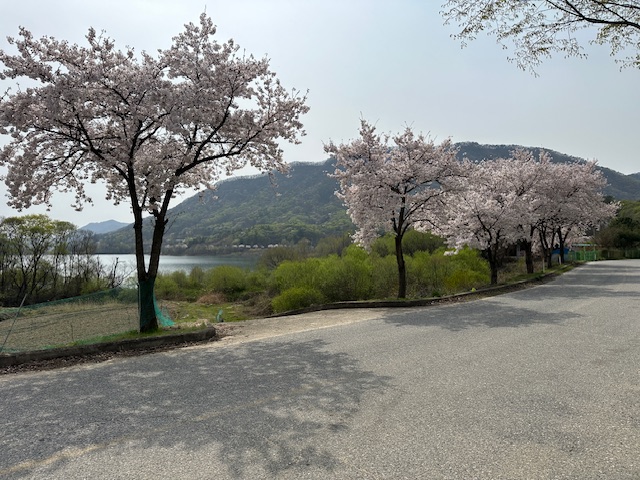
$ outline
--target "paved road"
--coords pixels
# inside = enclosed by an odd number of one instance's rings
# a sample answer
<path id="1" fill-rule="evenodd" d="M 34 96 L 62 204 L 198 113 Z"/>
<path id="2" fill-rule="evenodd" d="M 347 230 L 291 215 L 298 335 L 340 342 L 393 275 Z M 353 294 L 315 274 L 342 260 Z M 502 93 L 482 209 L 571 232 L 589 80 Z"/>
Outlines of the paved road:
<path id="1" fill-rule="evenodd" d="M 225 343 L 46 372 L 0 376 L 0 478 L 75 479 L 386 479 L 640 479 L 640 261 L 592 263 L 570 272 L 553 283 L 520 292 L 468 303 L 365 315 L 346 310 L 339 315 L 361 318 L 342 325 L 240 343 Z"/>

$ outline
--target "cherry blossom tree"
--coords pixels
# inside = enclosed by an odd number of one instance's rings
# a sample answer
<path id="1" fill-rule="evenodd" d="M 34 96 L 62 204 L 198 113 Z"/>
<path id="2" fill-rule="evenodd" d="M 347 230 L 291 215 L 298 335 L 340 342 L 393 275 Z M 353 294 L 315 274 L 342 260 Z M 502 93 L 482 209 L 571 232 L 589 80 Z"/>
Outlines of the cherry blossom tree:
<path id="1" fill-rule="evenodd" d="M 607 181 L 594 160 L 590 162 L 575 162 L 567 164 L 551 164 L 547 166 L 546 177 L 535 188 L 540 207 L 535 220 L 541 249 L 548 265 L 551 265 L 552 251 L 557 246 L 560 251 L 560 260 L 564 262 L 564 251 L 567 241 L 572 235 L 583 236 L 588 230 L 600 227 L 616 215 L 618 203 L 605 203 L 603 191 Z"/>
<path id="2" fill-rule="evenodd" d="M 549 58 L 555 52 L 565 56 L 586 57 L 578 32 L 589 27 L 596 31 L 590 43 L 608 45 L 613 56 L 623 55 L 618 60 L 625 66 L 640 67 L 640 3 L 636 1 L 566 0 L 529 1 L 525 0 L 449 0 L 443 6 L 443 15 L 448 23 L 457 23 L 461 30 L 454 36 L 464 43 L 475 39 L 481 31 L 493 35 L 504 48 L 514 48 L 514 60 L 519 67 L 534 72 L 544 58 Z"/>
<path id="3" fill-rule="evenodd" d="M 456 158 L 456 150 L 448 139 L 438 145 L 421 134 L 415 134 L 409 126 L 401 133 L 393 137 L 377 134 L 374 126 L 362 119 L 359 138 L 346 144 L 337 145 L 331 142 L 325 146 L 325 151 L 336 158 L 336 168 L 333 176 L 338 179 L 340 190 L 337 194 L 348 208 L 348 212 L 357 229 L 354 240 L 367 248 L 382 232 L 392 232 L 395 237 L 395 248 L 399 279 L 398 298 L 406 298 L 406 269 L 402 246 L 403 235 L 411 228 L 419 225 L 423 229 L 431 226 L 441 205 L 439 198 L 450 180 L 459 174 L 459 165 Z"/>
<path id="4" fill-rule="evenodd" d="M 482 250 L 490 264 L 492 285 L 498 282 L 498 269 L 505 249 L 518 243 L 524 246 L 528 273 L 533 273 L 533 246 L 537 245 L 549 265 L 554 247 L 558 245 L 562 253 L 565 244 L 570 235 L 584 235 L 589 229 L 600 226 L 615 215 L 618 205 L 605 203 L 602 191 L 606 184 L 605 178 L 594 162 L 552 163 L 550 156 L 544 151 L 536 158 L 529 150 L 519 149 L 512 152 L 511 157 L 481 162 L 477 164 L 464 160 L 464 168 L 468 173 L 464 179 L 458 179 L 459 185 L 446 193 L 442 221 L 436 225 L 435 232 L 445 237 L 450 245 L 460 248 L 466 245 Z"/>
<path id="5" fill-rule="evenodd" d="M 216 180 L 249 164 L 263 172 L 284 171 L 286 167 L 279 141 L 297 142 L 304 133 L 300 118 L 308 109 L 305 96 L 296 90 L 286 91 L 270 68 L 268 59 L 258 59 L 242 52 L 232 40 L 219 44 L 213 37 L 217 30 L 209 17 L 202 13 L 199 25 L 187 24 L 183 32 L 173 38 L 172 46 L 154 56 L 146 52 L 138 54 L 131 48 L 119 51 L 112 40 L 89 29 L 86 47 L 49 37 L 36 40 L 28 30 L 20 27 L 19 38 L 8 38 L 18 53 L 0 51 L 1 79 L 24 81 L 28 87 L 4 93 L 0 101 L 0 133 L 10 135 L 10 141 L 0 152 L 0 165 L 8 168 L 5 178 L 12 206 L 22 210 L 34 204 L 50 204 L 53 190 L 75 192 L 75 207 L 79 209 L 90 200 L 85 187 L 88 183 L 105 183 L 107 200 L 130 203 L 134 221 L 137 276 L 140 288 L 140 329 L 146 331 L 158 328 L 153 292 L 170 201 L 184 190 L 211 186 Z M 149 263 L 145 264 L 142 230 L 146 211 L 154 218 Z"/>
<path id="6" fill-rule="evenodd" d="M 534 273 L 533 248 L 536 244 L 540 216 L 546 204 L 545 197 L 541 192 L 546 180 L 551 177 L 551 158 L 547 152 L 541 151 L 537 159 L 530 150 L 518 149 L 512 152 L 510 163 L 513 170 L 509 176 L 509 187 L 516 192 L 520 199 L 519 223 L 517 227 L 521 233 L 518 243 L 524 250 L 527 273 Z"/>
<path id="7" fill-rule="evenodd" d="M 499 159 L 475 163 L 464 159 L 463 166 L 467 174 L 458 187 L 445 194 L 445 207 L 440 223 L 436 224 L 434 232 L 446 238 L 449 245 L 453 246 L 457 249 L 467 246 L 483 251 L 489 263 L 491 274 L 491 284 L 498 284 L 498 271 L 505 249 L 522 238 L 523 234 L 522 226 L 526 203 L 524 192 L 520 190 L 514 175 L 515 169 L 511 159 Z"/>

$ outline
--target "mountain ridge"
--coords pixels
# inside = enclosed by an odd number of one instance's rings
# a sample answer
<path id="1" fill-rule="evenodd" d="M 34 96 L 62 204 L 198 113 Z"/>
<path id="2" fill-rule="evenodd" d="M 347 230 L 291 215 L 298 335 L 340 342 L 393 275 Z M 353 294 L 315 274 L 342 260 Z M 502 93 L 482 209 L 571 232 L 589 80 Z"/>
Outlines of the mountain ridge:
<path id="1" fill-rule="evenodd" d="M 92 222 L 84 226 L 79 228 L 79 230 L 85 230 L 90 231 L 96 234 L 103 234 L 113 232 L 125 227 L 130 224 L 124 222 L 120 222 L 115 220 L 106 220 L 108 221 L 96 222 Z"/>
<path id="2" fill-rule="evenodd" d="M 323 162 L 311 163 L 291 162 L 289 174 L 259 175 L 226 179 L 217 183 L 215 191 L 204 191 L 186 199 L 171 209 L 163 246 L 163 254 L 231 253 L 248 248 L 265 248 L 270 245 L 295 244 L 303 240 L 315 245 L 322 237 L 342 235 L 355 229 L 347 214 L 344 206 L 334 193 L 338 188 L 337 181 L 327 175 L 334 170 L 332 158 Z M 547 151 L 555 162 L 585 161 L 581 158 L 537 147 L 523 147 L 515 145 L 482 145 L 475 142 L 457 143 L 460 158 L 465 157 L 473 161 L 509 156 L 515 148 L 528 148 L 537 156 L 541 150 Z M 625 175 L 605 167 L 600 167 L 609 184 L 604 192 L 618 200 L 640 200 L 640 174 Z M 99 253 L 132 253 L 134 244 L 132 229 L 128 227 L 99 236 Z M 151 219 L 146 219 L 146 244 L 149 244 Z"/>

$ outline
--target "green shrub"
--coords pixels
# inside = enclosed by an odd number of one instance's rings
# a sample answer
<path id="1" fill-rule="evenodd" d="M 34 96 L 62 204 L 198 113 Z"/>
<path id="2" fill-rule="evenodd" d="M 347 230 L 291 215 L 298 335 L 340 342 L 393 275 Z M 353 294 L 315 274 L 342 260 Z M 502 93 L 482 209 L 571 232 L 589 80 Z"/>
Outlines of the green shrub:
<path id="1" fill-rule="evenodd" d="M 189 274 L 188 280 L 191 285 L 197 286 L 201 288 L 204 286 L 205 280 L 205 272 L 200 266 L 196 266 L 192 268 Z"/>
<path id="2" fill-rule="evenodd" d="M 284 261 L 274 270 L 272 278 L 272 289 L 276 292 L 283 292 L 288 289 L 295 287 L 302 287 L 315 288 L 319 280 L 321 260 L 316 258 L 310 258 L 303 261 Z"/>
<path id="3" fill-rule="evenodd" d="M 469 291 L 480 286 L 485 285 L 489 282 L 486 276 L 478 272 L 467 269 L 458 269 L 454 271 L 445 279 L 444 284 L 447 292 L 451 294 Z"/>
<path id="4" fill-rule="evenodd" d="M 319 269 L 318 282 L 317 287 L 330 302 L 367 299 L 371 297 L 373 286 L 371 274 L 371 265 L 368 259 L 368 255 L 361 248 L 351 246 L 346 249 L 344 257 L 333 255 L 322 259 Z"/>
<path id="5" fill-rule="evenodd" d="M 257 263 L 258 268 L 265 268 L 272 271 L 274 269 L 283 262 L 287 260 L 291 261 L 300 260 L 300 253 L 297 249 L 290 247 L 280 246 L 266 249 L 260 257 Z"/>
<path id="6" fill-rule="evenodd" d="M 183 298 L 184 291 L 182 291 L 173 277 L 165 275 L 159 274 L 156 279 L 155 286 L 155 294 L 158 299 L 171 300 L 182 300 Z"/>
<path id="7" fill-rule="evenodd" d="M 416 252 L 407 264 L 408 278 L 408 291 L 410 296 L 421 298 L 435 296 L 433 292 L 441 292 L 444 288 L 444 280 L 450 274 L 451 268 L 451 263 L 449 258 L 438 252 L 431 254 L 427 252 Z"/>
<path id="8" fill-rule="evenodd" d="M 126 288 L 121 288 L 118 292 L 117 296 L 117 300 L 123 303 L 134 303 L 138 301 L 138 293 L 137 288 L 130 288 L 124 287 Z"/>
<path id="9" fill-rule="evenodd" d="M 395 236 L 391 234 L 385 234 L 385 235 L 376 239 L 371 246 L 371 252 L 377 255 L 382 258 L 392 255 L 395 255 Z"/>
<path id="10" fill-rule="evenodd" d="M 418 252 L 427 252 L 431 253 L 444 246 L 444 240 L 441 238 L 429 232 L 419 232 L 415 230 L 408 230 L 403 237 L 403 250 L 405 254 L 412 255 Z"/>
<path id="11" fill-rule="evenodd" d="M 408 230 L 403 237 L 403 251 L 405 255 L 413 255 L 417 252 L 427 252 L 431 253 L 444 246 L 444 239 L 429 232 L 419 232 L 415 230 Z M 388 233 L 383 236 L 375 240 L 372 246 L 372 251 L 381 257 L 385 257 L 391 255 L 395 255 L 395 234 Z"/>
<path id="12" fill-rule="evenodd" d="M 371 297 L 380 299 L 387 298 L 396 297 L 398 292 L 398 272 L 397 261 L 395 255 L 388 255 L 384 257 L 380 257 L 375 254 L 370 255 L 371 269 L 372 290 Z"/>
<path id="13" fill-rule="evenodd" d="M 478 250 L 468 248 L 464 248 L 453 255 L 445 257 L 450 261 L 451 270 L 444 281 L 444 286 L 446 291 L 451 294 L 474 289 L 490 283 L 490 269 L 487 261 L 482 258 Z"/>
<path id="14" fill-rule="evenodd" d="M 243 292 L 247 289 L 248 285 L 247 272 L 239 267 L 226 265 L 222 265 L 207 271 L 205 275 L 205 286 L 208 290 L 225 294 L 231 299 L 237 298 Z"/>
<path id="15" fill-rule="evenodd" d="M 274 312 L 277 313 L 299 309 L 323 303 L 324 299 L 323 295 L 316 289 L 305 287 L 293 287 L 284 291 L 272 300 L 272 307 Z"/>

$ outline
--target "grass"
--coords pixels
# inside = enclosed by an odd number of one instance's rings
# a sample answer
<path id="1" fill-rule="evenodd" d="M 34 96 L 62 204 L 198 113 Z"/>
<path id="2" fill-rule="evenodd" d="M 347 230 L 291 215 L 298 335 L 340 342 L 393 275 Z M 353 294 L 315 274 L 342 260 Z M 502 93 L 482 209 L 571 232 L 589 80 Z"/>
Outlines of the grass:
<path id="1" fill-rule="evenodd" d="M 223 296 L 212 294 L 201 298 L 198 302 L 180 301 L 160 301 L 161 306 L 167 309 L 176 326 L 167 328 L 148 334 L 139 334 L 138 329 L 138 313 L 137 304 L 112 300 L 103 303 L 81 302 L 70 302 L 19 310 L 14 308 L 0 309 L 0 329 L 0 345 L 2 353 L 7 353 L 54 348 L 62 346 L 81 345 L 137 338 L 144 336 L 175 333 L 176 328 L 185 331 L 197 330 L 208 324 L 215 324 L 220 318 L 225 322 L 234 322 L 265 316 L 265 307 L 269 302 L 268 298 L 261 296 L 253 297 L 250 302 L 227 302 Z M 534 279 L 542 276 L 542 272 L 527 275 L 522 260 L 509 265 L 501 272 L 500 285 Z M 561 273 L 574 267 L 570 263 L 546 269 L 544 273 Z"/>
<path id="2" fill-rule="evenodd" d="M 137 304 L 115 302 L 105 303 L 68 303 L 42 307 L 35 309 L 22 309 L 17 316 L 13 313 L 10 317 L 0 323 L 0 345 L 3 353 L 7 353 L 52 348 L 52 346 L 67 345 L 93 338 L 119 334 L 137 329 L 138 319 Z"/>
<path id="3" fill-rule="evenodd" d="M 170 302 L 161 302 L 163 305 L 167 306 L 170 316 L 177 325 L 188 324 L 217 323 L 219 315 L 224 322 L 235 322 L 245 320 L 253 317 L 246 312 L 241 304 L 230 303 L 216 304 L 205 304 L 197 302 L 175 301 Z"/>
<path id="4" fill-rule="evenodd" d="M 163 328 L 156 332 L 142 334 L 138 332 L 138 304 L 110 301 L 102 304 L 83 301 L 41 306 L 37 308 L 9 309 L 0 309 L 0 315 L 6 320 L 0 321 L 0 344 L 2 354 L 56 348 L 64 346 L 83 345 L 175 333 L 176 328 L 184 332 L 196 330 L 207 324 L 216 323 L 219 315 L 224 322 L 233 322 L 245 320 L 252 317 L 241 304 L 227 303 L 220 304 L 180 301 L 159 301 L 160 305 L 168 310 L 170 318 L 176 323 L 175 327 Z"/>

